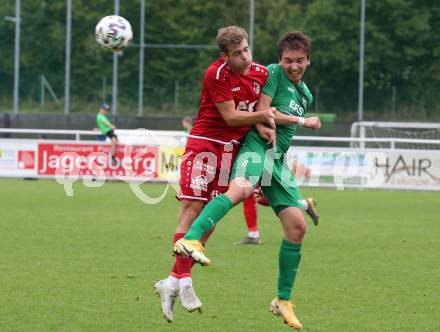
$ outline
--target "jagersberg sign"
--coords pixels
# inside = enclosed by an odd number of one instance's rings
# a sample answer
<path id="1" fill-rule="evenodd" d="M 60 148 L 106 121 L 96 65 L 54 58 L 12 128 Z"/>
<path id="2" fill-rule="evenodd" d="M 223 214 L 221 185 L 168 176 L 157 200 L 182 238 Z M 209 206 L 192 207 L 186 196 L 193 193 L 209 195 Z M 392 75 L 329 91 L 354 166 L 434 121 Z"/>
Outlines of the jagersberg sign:
<path id="1" fill-rule="evenodd" d="M 155 146 L 138 144 L 134 145 L 122 145 L 118 147 L 117 165 L 108 164 L 109 145 L 102 143 L 66 141 L 36 140 L 22 140 L 0 139 L 0 177 L 49 177 L 53 178 L 70 176 L 76 180 L 84 179 L 94 175 L 104 179 L 125 180 L 167 181 L 174 184 L 178 182 L 180 173 L 180 163 L 184 149 L 181 143 L 175 145 Z M 295 147 L 290 148 L 286 159 L 288 163 L 294 159 L 299 163 L 310 167 L 312 171 L 310 179 L 297 179 L 298 185 L 332 187 L 342 189 L 349 187 L 440 191 L 440 150 L 366 150 L 343 148 Z"/>

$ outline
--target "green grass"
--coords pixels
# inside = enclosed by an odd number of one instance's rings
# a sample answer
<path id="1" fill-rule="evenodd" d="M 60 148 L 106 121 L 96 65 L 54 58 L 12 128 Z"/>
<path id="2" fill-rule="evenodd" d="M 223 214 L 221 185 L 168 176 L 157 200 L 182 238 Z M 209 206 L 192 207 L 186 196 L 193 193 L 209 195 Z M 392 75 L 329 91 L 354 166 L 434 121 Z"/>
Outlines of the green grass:
<path id="1" fill-rule="evenodd" d="M 203 315 L 186 313 L 177 301 L 174 324 L 166 323 L 161 316 L 158 299 L 151 288 L 155 281 L 168 275 L 172 264 L 171 243 L 176 221 L 178 205 L 171 192 L 159 205 L 147 205 L 138 200 L 126 183 L 106 183 L 102 188 L 87 188 L 80 181 L 74 185 L 74 197 L 66 197 L 62 185 L 50 180 L 31 181 L 2 179 L 0 183 L 0 331 L 9 331 L 235 331 L 289 331 L 286 325 L 268 312 L 268 305 L 276 293 L 277 257 L 282 229 L 269 208 L 260 207 L 260 226 L 264 244 L 260 246 L 240 247 L 231 244 L 246 234 L 241 208 L 235 208 L 217 229 L 207 248 L 209 256 L 215 263 L 209 267 L 195 267 L 193 276 L 197 292 L 204 304 Z M 296 311 L 308 331 L 440 331 L 440 323 L 438 319 L 440 267 L 439 259 L 440 247 L 439 193 L 336 190 L 303 188 L 303 194 L 317 197 L 322 222 L 317 228 L 310 224 L 303 248 L 303 256 L 295 289 Z M 143 188 L 151 194 L 158 194 L 164 189 L 163 185 L 147 185 Z"/>

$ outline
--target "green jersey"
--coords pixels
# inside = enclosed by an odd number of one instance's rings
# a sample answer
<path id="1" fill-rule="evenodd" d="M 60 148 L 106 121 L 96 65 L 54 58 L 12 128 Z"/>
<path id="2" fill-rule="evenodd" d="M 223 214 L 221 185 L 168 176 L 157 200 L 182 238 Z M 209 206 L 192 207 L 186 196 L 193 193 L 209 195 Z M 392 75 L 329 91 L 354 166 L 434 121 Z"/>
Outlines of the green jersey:
<path id="1" fill-rule="evenodd" d="M 246 135 L 234 163 L 230 179 L 241 177 L 247 178 L 254 186 L 260 181 L 263 193 L 276 213 L 289 206 L 301 208 L 301 195 L 299 189 L 291 172 L 291 166 L 286 164 L 285 156 L 290 146 L 292 138 L 296 131 L 297 125 L 278 125 L 276 129 L 276 151 L 277 157 L 267 144 L 265 140 L 261 138 L 255 128 Z M 271 106 L 276 108 L 278 112 L 288 115 L 303 116 L 314 99 L 304 81 L 297 85 L 288 78 L 279 64 L 268 65 L 268 80 L 261 91 L 272 98 Z"/>
<path id="2" fill-rule="evenodd" d="M 97 115 L 96 120 L 97 120 L 97 124 L 99 128 L 104 135 L 108 133 L 112 128 L 105 125 L 104 123 L 106 123 L 111 124 L 110 120 L 103 114 L 99 112 Z"/>
<path id="3" fill-rule="evenodd" d="M 272 64 L 268 66 L 268 80 L 261 92 L 273 98 L 272 101 L 271 106 L 276 108 L 278 112 L 283 113 L 287 115 L 291 115 L 303 117 L 305 115 L 307 108 L 313 103 L 313 97 L 307 86 L 303 81 L 298 85 L 291 81 L 279 64 Z M 293 125 L 279 125 L 276 130 L 277 148 L 277 152 L 285 153 L 289 149 L 292 138 L 296 132 L 298 126 L 291 124 Z"/>

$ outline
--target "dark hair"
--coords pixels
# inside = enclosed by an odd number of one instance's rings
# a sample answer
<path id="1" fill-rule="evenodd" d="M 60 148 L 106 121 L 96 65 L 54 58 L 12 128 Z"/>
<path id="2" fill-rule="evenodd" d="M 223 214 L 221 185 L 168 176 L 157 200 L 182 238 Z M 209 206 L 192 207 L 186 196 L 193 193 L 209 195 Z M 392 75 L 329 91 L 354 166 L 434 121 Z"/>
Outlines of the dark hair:
<path id="1" fill-rule="evenodd" d="M 230 46 L 240 44 L 244 39 L 248 40 L 248 35 L 246 31 L 242 28 L 237 26 L 227 26 L 229 27 L 219 28 L 216 40 L 221 52 L 228 54 L 229 48 Z"/>
<path id="2" fill-rule="evenodd" d="M 283 51 L 286 49 L 299 50 L 303 50 L 306 54 L 309 60 L 311 53 L 311 39 L 301 31 L 293 31 L 285 34 L 282 39 L 280 39 L 277 45 L 278 51 L 279 59 L 281 59 Z"/>

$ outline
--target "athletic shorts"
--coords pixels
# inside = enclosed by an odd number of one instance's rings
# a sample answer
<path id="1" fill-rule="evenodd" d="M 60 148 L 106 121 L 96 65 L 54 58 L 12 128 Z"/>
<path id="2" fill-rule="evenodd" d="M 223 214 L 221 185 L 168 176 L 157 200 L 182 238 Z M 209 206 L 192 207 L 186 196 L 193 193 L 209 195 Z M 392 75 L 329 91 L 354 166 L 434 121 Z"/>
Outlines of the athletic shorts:
<path id="1" fill-rule="evenodd" d="M 295 207 L 302 208 L 301 201 L 302 197 L 297 184 L 285 157 L 285 155 L 275 152 L 258 134 L 254 129 L 244 137 L 244 139 L 236 158 L 231 173 L 231 180 L 235 178 L 244 177 L 255 186 L 260 184 L 263 193 L 273 210 L 277 214 L 285 208 L 290 207 Z"/>
<path id="2" fill-rule="evenodd" d="M 180 192 L 176 197 L 180 200 L 195 200 L 208 202 L 213 198 L 227 191 L 231 167 L 239 148 L 239 144 L 223 144 L 206 140 L 190 137 L 187 142 L 185 152 L 182 158 L 180 166 Z"/>
<path id="3" fill-rule="evenodd" d="M 106 133 L 105 136 L 110 138 L 111 140 L 113 137 L 117 138 L 117 134 L 116 136 L 113 129 L 112 129 Z"/>

